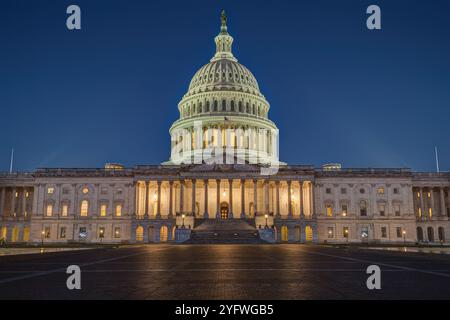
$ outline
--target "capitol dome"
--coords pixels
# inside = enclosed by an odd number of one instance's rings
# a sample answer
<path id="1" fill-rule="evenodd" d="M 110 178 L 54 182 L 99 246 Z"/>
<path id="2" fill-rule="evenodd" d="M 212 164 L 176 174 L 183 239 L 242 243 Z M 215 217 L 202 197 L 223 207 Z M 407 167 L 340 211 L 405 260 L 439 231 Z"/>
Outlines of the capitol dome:
<path id="1" fill-rule="evenodd" d="M 258 83 L 254 75 L 234 57 L 232 50 L 233 38 L 227 31 L 227 17 L 222 10 L 220 33 L 215 37 L 216 51 L 210 62 L 201 67 L 194 75 L 190 83 L 188 90 L 177 106 L 181 117 L 174 122 L 169 131 L 171 136 L 171 159 L 164 164 L 177 164 L 200 163 L 207 162 L 204 157 L 205 151 L 214 158 L 219 151 L 226 150 L 227 156 L 230 150 L 239 154 L 232 157 L 251 163 L 278 163 L 278 130 L 276 126 L 268 117 L 270 106 L 268 102 L 260 91 Z"/>

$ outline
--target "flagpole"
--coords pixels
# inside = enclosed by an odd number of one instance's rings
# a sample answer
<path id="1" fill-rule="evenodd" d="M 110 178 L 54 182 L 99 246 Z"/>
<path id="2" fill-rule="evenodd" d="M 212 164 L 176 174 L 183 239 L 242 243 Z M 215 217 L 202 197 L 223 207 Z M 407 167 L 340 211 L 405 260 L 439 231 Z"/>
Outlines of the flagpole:
<path id="1" fill-rule="evenodd" d="M 11 153 L 10 164 L 10 168 L 9 172 L 12 173 L 13 167 L 14 154 L 14 150 L 12 147 Z"/>
<path id="2" fill-rule="evenodd" d="M 435 146 L 435 152 L 436 164 L 436 168 L 438 174 L 440 172 L 439 165 L 438 153 L 437 146 Z"/>

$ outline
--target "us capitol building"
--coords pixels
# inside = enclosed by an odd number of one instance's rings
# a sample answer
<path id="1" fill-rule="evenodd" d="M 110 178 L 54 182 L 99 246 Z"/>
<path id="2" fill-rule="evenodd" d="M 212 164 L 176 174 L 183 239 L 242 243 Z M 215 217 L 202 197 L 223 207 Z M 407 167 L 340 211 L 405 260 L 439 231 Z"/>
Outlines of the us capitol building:
<path id="1" fill-rule="evenodd" d="M 289 165 L 278 160 L 278 128 L 268 117 L 270 106 L 261 91 L 253 74 L 235 58 L 232 52 L 233 37 L 228 33 L 226 16 L 222 12 L 220 33 L 215 37 L 216 53 L 209 62 L 198 70 L 192 79 L 188 90 L 177 106 L 181 117 L 170 127 L 171 143 L 171 155 L 168 161 L 160 165 L 137 166 L 132 169 L 110 163 L 101 169 L 44 168 L 28 173 L 0 173 L 0 240 L 9 243 L 140 243 L 156 242 L 199 243 L 277 243 L 282 242 L 303 243 L 307 242 L 322 243 L 444 243 L 450 240 L 450 173 L 420 173 L 405 169 L 344 169 L 338 164 L 323 165 L 320 169 L 307 165 Z"/>

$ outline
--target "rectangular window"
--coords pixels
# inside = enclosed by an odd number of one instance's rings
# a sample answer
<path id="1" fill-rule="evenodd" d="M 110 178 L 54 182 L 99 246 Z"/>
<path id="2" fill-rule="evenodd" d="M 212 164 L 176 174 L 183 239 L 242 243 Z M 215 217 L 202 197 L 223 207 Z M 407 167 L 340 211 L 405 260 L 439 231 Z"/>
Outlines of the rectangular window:
<path id="1" fill-rule="evenodd" d="M 122 206 L 121 204 L 117 204 L 116 206 L 116 210 L 115 211 L 117 217 L 120 217 L 122 214 Z"/>
<path id="2" fill-rule="evenodd" d="M 387 238 L 387 228 L 385 227 L 381 227 L 381 237 L 383 238 Z"/>
<path id="3" fill-rule="evenodd" d="M 379 204 L 379 212 L 380 216 L 385 216 L 385 204 Z"/>
<path id="4" fill-rule="evenodd" d="M 346 194 L 346 188 L 341 188 L 341 194 Z"/>
<path id="5" fill-rule="evenodd" d="M 114 232 L 114 237 L 116 238 L 120 238 L 121 234 L 120 231 L 120 227 L 115 227 Z"/>
<path id="6" fill-rule="evenodd" d="M 345 204 L 343 204 L 342 207 L 342 215 L 345 216 L 347 215 L 348 211 L 348 206 Z"/>
<path id="7" fill-rule="evenodd" d="M 63 189 L 62 193 L 66 195 L 67 194 L 69 193 L 69 189 L 67 188 L 63 188 Z"/>
<path id="8" fill-rule="evenodd" d="M 349 228 L 347 227 L 343 227 L 343 236 L 344 238 L 348 238 L 349 236 Z"/>
<path id="9" fill-rule="evenodd" d="M 63 204 L 61 214 L 63 216 L 67 216 L 68 214 L 68 206 L 67 204 Z"/>
<path id="10" fill-rule="evenodd" d="M 66 227 L 61 227 L 60 230 L 59 238 L 61 239 L 65 239 L 66 237 Z"/>
<path id="11" fill-rule="evenodd" d="M 398 205 L 394 205 L 394 208 L 395 216 L 400 216 L 400 205 L 396 204 Z"/>
<path id="12" fill-rule="evenodd" d="M 331 217 L 333 215 L 333 211 L 331 205 L 327 205 L 326 208 L 326 213 L 328 217 Z"/>
<path id="13" fill-rule="evenodd" d="M 104 217 L 105 215 L 106 217 L 107 209 L 107 205 L 103 204 L 102 203 L 100 210 L 100 216 Z"/>
<path id="14" fill-rule="evenodd" d="M 103 239 L 105 235 L 105 229 L 104 227 L 100 227 L 99 230 L 99 238 Z"/>
<path id="15" fill-rule="evenodd" d="M 396 231 L 397 238 L 401 238 L 402 236 L 402 228 L 400 227 L 398 227 L 397 226 Z"/>
<path id="16" fill-rule="evenodd" d="M 106 188 L 101 188 L 101 194 L 104 195 L 108 194 L 108 189 Z"/>
<path id="17" fill-rule="evenodd" d="M 80 227 L 79 230 L 79 238 L 82 239 L 86 239 L 87 237 L 87 231 L 86 227 Z"/>
<path id="18" fill-rule="evenodd" d="M 331 194 L 331 189 L 330 188 L 326 188 L 326 192 L 327 194 Z"/>
<path id="19" fill-rule="evenodd" d="M 433 212 L 432 213 L 432 208 L 429 208 L 428 213 L 430 218 L 432 218 Z"/>
<path id="20" fill-rule="evenodd" d="M 83 200 L 81 203 L 80 214 L 82 216 L 87 216 L 88 214 L 88 210 L 89 204 L 87 200 Z"/>
<path id="21" fill-rule="evenodd" d="M 46 208 L 46 216 L 50 217 L 51 215 L 52 217 L 53 211 L 53 206 L 52 204 L 48 204 Z"/>
<path id="22" fill-rule="evenodd" d="M 393 190 L 394 194 L 399 194 L 400 192 L 399 193 L 399 188 L 394 188 Z"/>
<path id="23" fill-rule="evenodd" d="M 422 217 L 422 211 L 420 207 L 418 209 L 418 216 L 421 217 Z"/>
<path id="24" fill-rule="evenodd" d="M 381 187 L 377 189 L 377 194 L 382 195 L 385 193 L 385 189 L 382 187 Z"/>
<path id="25" fill-rule="evenodd" d="M 328 227 L 328 238 L 334 238 L 334 228 L 332 227 Z"/>
<path id="26" fill-rule="evenodd" d="M 53 187 L 49 187 L 47 190 L 48 195 L 49 194 L 53 194 L 54 192 L 54 188 Z"/>
<path id="27" fill-rule="evenodd" d="M 44 236 L 47 240 L 48 239 L 51 237 L 51 228 L 48 226 L 46 226 L 44 230 Z"/>

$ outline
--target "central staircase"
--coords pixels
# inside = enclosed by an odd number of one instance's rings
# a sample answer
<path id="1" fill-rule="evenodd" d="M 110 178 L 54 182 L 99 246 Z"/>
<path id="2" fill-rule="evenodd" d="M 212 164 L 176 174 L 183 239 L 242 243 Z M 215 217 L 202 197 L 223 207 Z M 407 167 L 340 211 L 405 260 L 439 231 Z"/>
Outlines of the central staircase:
<path id="1" fill-rule="evenodd" d="M 235 244 L 239 243 L 246 244 L 251 244 L 266 243 L 265 241 L 261 240 L 257 229 L 245 220 L 237 219 L 202 219 L 192 231 L 191 238 L 184 243 L 199 244 L 216 244 L 220 243 L 225 244 Z"/>

